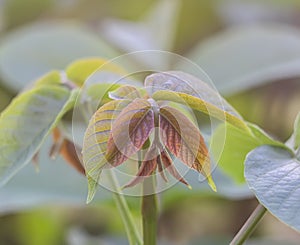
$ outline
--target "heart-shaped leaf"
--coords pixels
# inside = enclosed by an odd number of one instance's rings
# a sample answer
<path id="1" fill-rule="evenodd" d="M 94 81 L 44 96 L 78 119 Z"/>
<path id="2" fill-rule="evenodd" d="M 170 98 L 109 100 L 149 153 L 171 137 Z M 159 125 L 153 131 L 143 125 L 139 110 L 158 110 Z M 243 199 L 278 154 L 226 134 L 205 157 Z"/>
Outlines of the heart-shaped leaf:
<path id="1" fill-rule="evenodd" d="M 114 166 L 118 166 L 125 161 L 132 155 L 139 151 L 147 140 L 150 134 L 154 127 L 154 113 L 151 105 L 148 100 L 138 98 L 131 103 L 120 113 L 112 127 L 111 133 L 108 142 L 106 157 L 109 162 Z"/>
<path id="2" fill-rule="evenodd" d="M 2 143 L 0 150 L 0 168 L 1 184 L 3 184 L 21 168 L 29 162 L 37 151 L 48 134 L 55 126 L 64 113 L 74 106 L 77 95 L 77 90 L 71 93 L 67 88 L 60 86 L 40 85 L 17 96 L 1 115 L 0 120 L 0 140 Z"/>
<path id="3" fill-rule="evenodd" d="M 297 230 L 300 231 L 300 217 L 299 213 L 300 207 L 300 161 L 288 151 L 282 148 L 271 146 L 260 146 L 249 153 L 245 162 L 245 177 L 251 190 L 253 191 L 260 202 L 274 215 L 285 223 Z"/>
<path id="4" fill-rule="evenodd" d="M 150 88 L 154 100 L 164 100 L 171 101 L 185 105 L 195 110 L 197 110 L 216 118 L 224 121 L 225 120 L 237 127 L 249 133 L 251 133 L 246 124 L 238 113 L 214 90 L 207 84 L 192 75 L 177 71 L 170 71 L 162 73 L 156 73 L 147 77 L 145 81 L 145 86 Z"/>
<path id="5" fill-rule="evenodd" d="M 207 148 L 206 147 L 204 139 L 201 135 L 198 128 L 181 113 L 177 110 L 168 106 L 164 106 L 160 108 L 160 120 L 159 118 L 161 133 L 160 131 L 161 138 L 164 144 L 172 154 L 178 158 L 184 163 L 190 167 L 203 174 L 207 179 L 209 184 L 213 190 L 217 190 L 211 177 L 211 171 L 210 160 Z"/>
<path id="6" fill-rule="evenodd" d="M 126 100 L 121 101 L 112 101 L 105 104 L 97 110 L 93 116 L 90 120 L 89 124 L 85 133 L 82 152 L 83 156 L 83 160 L 89 185 L 89 192 L 87 202 L 90 202 L 93 198 L 95 194 L 98 181 L 103 167 L 107 162 L 105 155 L 107 148 L 107 141 L 108 141 L 113 122 L 123 108 L 127 106 L 130 101 Z"/>

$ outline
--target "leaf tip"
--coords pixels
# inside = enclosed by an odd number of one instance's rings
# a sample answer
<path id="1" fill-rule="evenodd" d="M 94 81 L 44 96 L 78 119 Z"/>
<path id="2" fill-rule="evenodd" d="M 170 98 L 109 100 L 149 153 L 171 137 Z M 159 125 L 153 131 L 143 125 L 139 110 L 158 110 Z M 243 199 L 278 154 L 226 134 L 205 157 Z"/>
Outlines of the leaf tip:
<path id="1" fill-rule="evenodd" d="M 211 176 L 208 176 L 207 178 L 208 184 L 214 192 L 217 192 L 217 189 L 215 184 Z"/>

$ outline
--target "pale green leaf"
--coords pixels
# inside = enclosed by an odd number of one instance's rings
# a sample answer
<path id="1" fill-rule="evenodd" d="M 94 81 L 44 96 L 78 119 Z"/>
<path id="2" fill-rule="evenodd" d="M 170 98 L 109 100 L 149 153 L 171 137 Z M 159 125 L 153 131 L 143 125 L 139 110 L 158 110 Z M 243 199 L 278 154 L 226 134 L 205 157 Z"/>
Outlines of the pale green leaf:
<path id="1" fill-rule="evenodd" d="M 300 217 L 299 213 L 300 207 L 300 160 L 288 151 L 280 147 L 268 146 L 262 146 L 255 149 L 248 154 L 245 163 L 245 177 L 250 188 L 255 194 L 259 201 L 275 216 L 288 225 L 299 231 L 300 231 Z"/>
<path id="2" fill-rule="evenodd" d="M 245 131 L 251 133 L 243 119 L 225 99 L 221 97 L 219 93 L 204 82 L 197 78 L 189 74 L 178 71 L 166 71 L 168 72 L 156 73 L 149 76 L 145 79 L 145 86 L 155 100 L 160 100 L 171 101 L 183 104 L 192 109 L 200 111 L 213 117 L 224 121 L 224 120 Z"/>
<path id="3" fill-rule="evenodd" d="M 18 95 L 9 106 L 5 109 L 0 118 L 0 140 L 2 143 L 0 150 L 0 160 L 1 164 L 0 168 L 1 184 L 6 183 L 16 172 L 30 161 L 43 142 L 46 137 L 66 111 L 73 107 L 75 102 L 76 92 L 71 92 L 62 86 L 41 85 L 37 87 Z"/>
<path id="4" fill-rule="evenodd" d="M 88 184 L 89 190 L 87 202 L 90 202 L 94 197 L 102 169 L 107 162 L 105 155 L 107 148 L 107 141 L 108 141 L 112 124 L 115 119 L 121 111 L 130 101 L 126 100 L 120 101 L 112 101 L 105 104 L 97 110 L 90 120 L 90 121 L 85 133 L 82 152 L 83 156 L 83 160 L 87 177 L 88 175 Z"/>
<path id="5" fill-rule="evenodd" d="M 66 72 L 68 79 L 69 79 L 77 85 L 81 87 L 87 79 L 90 76 L 95 72 L 102 67 L 104 67 L 105 71 L 120 74 L 124 73 L 123 69 L 117 66 L 112 63 L 108 63 L 108 61 L 104 59 L 96 58 L 84 58 L 86 59 L 81 59 L 76 61 L 72 63 L 66 68 Z M 107 82 L 109 81 L 104 81 Z"/>
<path id="6" fill-rule="evenodd" d="M 218 162 L 220 168 L 237 183 L 245 183 L 244 174 L 244 162 L 247 154 L 252 150 L 261 145 L 272 145 L 281 147 L 286 148 L 284 144 L 273 139 L 269 136 L 261 129 L 258 126 L 248 123 L 249 130 L 251 128 L 252 136 L 239 129 L 229 124 L 224 124 L 219 126 L 214 133 L 211 140 L 212 146 L 212 151 L 216 161 Z"/>
<path id="7" fill-rule="evenodd" d="M 175 102 L 185 105 L 192 109 L 197 110 L 206 114 L 210 116 L 224 121 L 225 120 L 229 123 L 242 130 L 248 134 L 251 134 L 251 132 L 244 121 L 240 118 L 225 111 L 219 108 L 214 105 L 209 103 L 204 100 L 184 93 L 168 91 L 167 90 L 165 91 L 158 91 L 153 94 L 153 99 L 158 100 L 172 101 Z"/>

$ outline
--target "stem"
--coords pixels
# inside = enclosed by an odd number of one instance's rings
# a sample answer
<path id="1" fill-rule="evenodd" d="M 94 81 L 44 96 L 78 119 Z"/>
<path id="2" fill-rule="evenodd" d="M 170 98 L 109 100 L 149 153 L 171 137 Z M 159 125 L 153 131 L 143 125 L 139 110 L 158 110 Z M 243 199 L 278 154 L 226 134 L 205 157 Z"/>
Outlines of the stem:
<path id="1" fill-rule="evenodd" d="M 257 225 L 261 220 L 264 216 L 267 211 L 267 210 L 263 205 L 259 204 L 258 205 L 246 222 L 243 226 L 239 231 L 231 242 L 230 245 L 242 245 L 247 239 L 255 229 Z"/>
<path id="2" fill-rule="evenodd" d="M 142 207 L 143 227 L 143 233 L 144 245 L 156 245 L 157 225 L 157 197 L 154 191 L 155 191 L 154 186 L 154 176 L 151 176 L 145 179 L 144 178 L 143 187 Z M 148 193 L 154 193 L 149 195 Z"/>
<path id="3" fill-rule="evenodd" d="M 140 237 L 140 235 L 135 225 L 128 206 L 124 196 L 121 194 L 121 189 L 119 184 L 113 172 L 111 171 L 107 171 L 107 174 L 111 183 L 113 186 L 114 190 L 113 194 L 118 210 L 120 214 L 125 227 L 126 232 L 128 239 L 130 245 L 143 245 L 143 243 Z"/>

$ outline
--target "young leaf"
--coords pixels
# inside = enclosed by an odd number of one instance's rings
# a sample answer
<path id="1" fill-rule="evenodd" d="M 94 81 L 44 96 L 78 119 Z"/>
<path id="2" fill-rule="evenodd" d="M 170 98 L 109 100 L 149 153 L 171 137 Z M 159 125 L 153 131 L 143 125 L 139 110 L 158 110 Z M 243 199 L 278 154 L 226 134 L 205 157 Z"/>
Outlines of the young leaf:
<path id="1" fill-rule="evenodd" d="M 158 158 L 160 163 L 161 161 L 164 166 L 173 177 L 184 184 L 188 186 L 189 189 L 191 189 L 191 187 L 186 181 L 180 174 L 177 170 L 173 163 L 172 164 L 172 160 L 167 152 L 168 151 L 162 151 L 160 156 Z"/>
<path id="2" fill-rule="evenodd" d="M 150 134 L 154 127 L 154 114 L 150 102 L 144 99 L 137 98 L 131 103 L 120 113 L 112 127 L 112 130 L 108 142 L 106 157 L 109 162 L 114 166 L 118 166 L 125 161 L 132 155 L 141 149 L 148 138 Z"/>
<path id="3" fill-rule="evenodd" d="M 89 124 L 84 136 L 83 148 L 82 150 L 83 158 L 86 174 L 88 178 L 89 188 L 89 192 L 87 202 L 91 201 L 95 194 L 97 185 L 102 169 L 107 162 L 105 155 L 107 148 L 107 142 L 109 138 L 110 133 L 113 122 L 123 108 L 127 106 L 131 102 L 127 100 L 121 101 L 113 101 L 109 102 L 98 109 L 90 120 Z"/>
<path id="4" fill-rule="evenodd" d="M 148 152 L 146 153 L 145 158 L 146 160 L 143 161 L 135 178 L 123 187 L 126 188 L 131 187 L 136 185 L 140 183 L 140 182 L 144 180 L 144 178 L 149 177 L 155 170 L 157 166 L 157 150 L 154 146 L 154 148 L 150 148 Z"/>
<path id="5" fill-rule="evenodd" d="M 63 87 L 46 85 L 44 86 L 41 85 L 33 89 L 25 92 L 17 96 L 1 115 L 0 120 L 0 140 L 2 144 L 0 148 L 0 175 L 1 179 L 0 183 L 3 184 L 19 170 L 29 162 L 37 151 L 46 137 L 66 111 L 70 109 L 74 104 L 76 92 L 72 93 L 67 89 Z"/>
<path id="6" fill-rule="evenodd" d="M 85 175 L 85 170 L 77 153 L 78 152 L 80 152 L 80 147 L 74 144 L 74 143 L 67 139 L 63 137 L 59 129 L 56 127 L 53 131 L 52 135 L 53 139 L 53 145 L 50 152 L 50 158 L 53 151 L 53 149 L 57 151 L 56 153 L 60 153 L 67 163 L 68 163 L 73 167 L 79 172 L 84 175 Z"/>
<path id="7" fill-rule="evenodd" d="M 124 72 L 123 69 L 112 64 L 106 65 L 107 61 L 107 60 L 96 58 L 88 58 L 86 59 L 81 59 L 76 61 L 72 63 L 66 68 L 66 72 L 68 79 L 69 79 L 73 82 L 80 87 L 83 85 L 87 78 L 95 72 L 104 65 L 105 65 L 105 72 L 106 71 L 120 74 Z"/>
<path id="8" fill-rule="evenodd" d="M 116 100 L 125 99 L 129 99 L 133 100 L 137 98 L 141 98 L 142 97 L 140 93 L 137 89 L 136 87 L 128 85 L 124 85 L 119 88 L 115 90 L 108 93 L 109 94 L 109 98 Z"/>
<path id="9" fill-rule="evenodd" d="M 158 100 L 166 100 L 171 101 L 185 105 L 195 110 L 197 110 L 216 118 L 224 121 L 225 120 L 246 132 L 251 133 L 243 119 L 218 93 L 205 83 L 193 76 L 179 71 L 169 71 L 164 73 L 156 73 L 147 77 L 145 81 L 145 86 L 150 87 L 153 99 Z"/>
<path id="10" fill-rule="evenodd" d="M 280 147 L 268 146 L 260 146 L 249 153 L 245 162 L 245 177 L 250 188 L 255 194 L 259 201 L 274 215 L 288 225 L 299 231 L 300 231 L 300 218 L 299 214 L 300 206 L 300 161 L 288 151 Z"/>
<path id="11" fill-rule="evenodd" d="M 173 154 L 178 158 L 184 163 L 190 167 L 203 174 L 207 179 L 209 184 L 213 190 L 217 190 L 211 177 L 211 173 L 210 164 L 209 154 L 205 144 L 204 139 L 201 135 L 198 128 L 183 115 L 182 113 L 175 109 L 168 106 L 164 106 L 160 108 L 160 120 L 161 138 L 164 144 L 169 150 Z"/>

